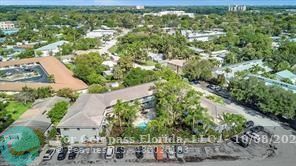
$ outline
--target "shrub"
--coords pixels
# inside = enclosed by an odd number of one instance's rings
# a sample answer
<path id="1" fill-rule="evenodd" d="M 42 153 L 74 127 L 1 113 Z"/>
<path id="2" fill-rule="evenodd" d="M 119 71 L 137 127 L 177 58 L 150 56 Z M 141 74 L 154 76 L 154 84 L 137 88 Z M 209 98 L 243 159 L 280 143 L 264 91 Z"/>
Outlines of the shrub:
<path id="1" fill-rule="evenodd" d="M 92 84 L 94 85 L 89 86 L 88 91 L 90 93 L 101 93 L 106 92 L 109 90 L 107 88 L 101 85 L 97 84 Z"/>
<path id="2" fill-rule="evenodd" d="M 52 109 L 48 112 L 48 116 L 51 120 L 51 122 L 55 125 L 57 125 L 66 113 L 68 108 L 68 103 L 64 101 L 62 101 L 57 103 L 56 103 Z"/>

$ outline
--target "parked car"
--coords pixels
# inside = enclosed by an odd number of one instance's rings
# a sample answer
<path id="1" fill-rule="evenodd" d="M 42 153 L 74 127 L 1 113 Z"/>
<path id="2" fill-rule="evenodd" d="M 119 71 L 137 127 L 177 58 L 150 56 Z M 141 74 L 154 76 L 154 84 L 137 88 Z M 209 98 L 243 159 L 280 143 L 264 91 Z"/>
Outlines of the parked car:
<path id="1" fill-rule="evenodd" d="M 142 159 L 144 156 L 143 147 L 141 146 L 137 147 L 135 149 L 135 154 L 137 158 L 138 159 Z"/>
<path id="2" fill-rule="evenodd" d="M 115 153 L 116 160 L 117 159 L 122 159 L 124 156 L 124 150 L 125 152 L 124 147 L 117 147 Z"/>
<path id="3" fill-rule="evenodd" d="M 53 148 L 49 148 L 51 149 L 48 149 L 43 157 L 43 160 L 46 161 L 50 160 L 55 153 L 56 150 Z"/>
<path id="4" fill-rule="evenodd" d="M 68 150 L 68 148 L 67 147 L 63 147 L 60 151 L 58 155 L 57 160 L 64 160 L 66 157 Z"/>
<path id="5" fill-rule="evenodd" d="M 168 147 L 166 150 L 168 160 L 169 159 L 175 159 L 176 158 L 175 155 L 174 147 Z"/>
<path id="6" fill-rule="evenodd" d="M 106 151 L 105 158 L 108 159 L 112 159 L 114 154 L 114 147 L 112 146 L 108 146 Z"/>
<path id="7" fill-rule="evenodd" d="M 254 122 L 252 121 L 247 121 L 244 125 L 245 128 L 250 128 L 254 126 Z"/>
<path id="8" fill-rule="evenodd" d="M 177 158 L 180 159 L 184 157 L 184 152 L 183 147 L 179 145 L 180 146 L 177 146 L 175 147 L 176 155 Z"/>
<path id="9" fill-rule="evenodd" d="M 264 131 L 264 127 L 262 126 L 257 126 L 253 127 L 249 130 L 255 133 L 257 133 L 261 131 Z"/>
<path id="10" fill-rule="evenodd" d="M 155 147 L 154 152 L 155 159 L 159 161 L 163 160 L 163 152 L 164 154 L 163 149 L 161 146 L 157 146 L 159 147 Z"/>
<path id="11" fill-rule="evenodd" d="M 243 135 L 240 137 L 238 137 L 237 142 L 237 144 L 245 148 L 249 146 L 250 140 L 248 137 L 249 136 Z"/>
<path id="12" fill-rule="evenodd" d="M 231 136 L 230 140 L 236 143 L 238 142 L 238 135 L 236 135 L 232 137 Z"/>
<path id="13" fill-rule="evenodd" d="M 250 138 L 257 142 L 261 141 L 260 140 L 260 136 L 257 134 L 251 131 L 248 131 L 244 134 L 246 135 Z"/>
<path id="14" fill-rule="evenodd" d="M 79 148 L 77 147 L 72 148 L 69 152 L 68 159 L 70 160 L 74 160 L 76 157 L 79 151 Z"/>

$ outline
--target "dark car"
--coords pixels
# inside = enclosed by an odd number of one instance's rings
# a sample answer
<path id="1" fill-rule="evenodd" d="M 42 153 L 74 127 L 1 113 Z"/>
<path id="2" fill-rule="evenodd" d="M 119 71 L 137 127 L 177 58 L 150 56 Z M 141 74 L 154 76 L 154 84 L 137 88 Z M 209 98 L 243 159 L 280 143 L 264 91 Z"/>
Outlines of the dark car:
<path id="1" fill-rule="evenodd" d="M 250 128 L 254 126 L 254 122 L 252 121 L 247 121 L 244 125 L 245 128 Z"/>
<path id="2" fill-rule="evenodd" d="M 184 158 L 184 148 L 181 146 L 176 146 L 175 149 L 176 156 L 179 160 L 180 159 Z"/>
<path id="3" fill-rule="evenodd" d="M 141 146 L 137 147 L 136 146 L 135 152 L 135 156 L 136 154 L 137 159 L 142 159 L 144 156 L 143 147 Z"/>
<path id="4" fill-rule="evenodd" d="M 236 135 L 232 137 L 229 139 L 233 142 L 238 143 L 238 135 Z"/>
<path id="5" fill-rule="evenodd" d="M 246 135 L 242 135 L 244 136 L 238 137 L 237 142 L 237 144 L 245 148 L 249 146 L 250 140 Z"/>
<path id="6" fill-rule="evenodd" d="M 122 159 L 124 156 L 124 150 L 125 152 L 124 147 L 117 147 L 115 153 L 116 160 L 117 159 Z"/>
<path id="7" fill-rule="evenodd" d="M 249 130 L 252 132 L 257 133 L 263 131 L 264 131 L 264 127 L 262 126 L 256 126 L 254 127 L 253 127 Z"/>
<path id="8" fill-rule="evenodd" d="M 58 155 L 57 160 L 64 160 L 66 157 L 68 150 L 68 148 L 67 147 L 63 147 L 60 151 Z"/>
<path id="9" fill-rule="evenodd" d="M 74 160 L 76 157 L 79 151 L 79 148 L 75 147 L 73 149 L 69 150 L 68 160 L 69 159 L 70 160 Z"/>

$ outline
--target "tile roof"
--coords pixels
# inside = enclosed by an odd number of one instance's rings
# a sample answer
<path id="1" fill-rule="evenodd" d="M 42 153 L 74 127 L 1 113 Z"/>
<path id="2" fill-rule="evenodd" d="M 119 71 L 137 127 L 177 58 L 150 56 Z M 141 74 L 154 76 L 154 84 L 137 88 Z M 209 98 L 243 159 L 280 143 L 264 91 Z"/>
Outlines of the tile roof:
<path id="1" fill-rule="evenodd" d="M 84 128 L 82 127 L 89 128 L 95 128 L 99 127 L 101 123 L 104 118 L 104 115 L 106 108 L 112 106 L 116 104 L 118 100 L 122 100 L 124 102 L 130 101 L 134 100 L 153 95 L 155 91 L 151 88 L 154 87 L 154 83 L 147 83 L 140 85 L 136 86 L 122 89 L 101 94 L 84 94 L 80 96 L 77 100 L 70 108 L 58 126 L 60 128 L 75 128 L 79 127 Z"/>
<path id="2" fill-rule="evenodd" d="M 32 108 L 28 110 L 19 117 L 10 127 L 15 126 L 24 126 L 29 127 L 35 129 L 39 128 L 40 129 L 44 132 L 50 127 L 51 123 L 50 119 L 47 117 L 47 113 L 56 103 L 61 101 L 65 101 L 69 102 L 69 100 L 65 98 L 54 96 L 56 97 L 52 97 L 35 101 Z"/>
<path id="3" fill-rule="evenodd" d="M 25 82 L 27 83 L 21 82 L 0 82 L 0 91 L 21 91 L 23 87 L 28 86 L 26 87 L 36 88 L 50 86 L 55 90 L 58 90 L 64 88 L 69 88 L 75 90 L 82 90 L 87 88 L 87 85 L 82 81 L 74 77 L 72 72 L 57 59 L 55 57 L 49 56 L 48 57 L 44 57 L 32 58 L 24 59 L 13 61 L 0 62 L 0 68 L 5 67 L 21 65 L 33 63 L 39 63 L 49 75 L 53 75 L 55 80 L 55 83 L 33 83 Z"/>

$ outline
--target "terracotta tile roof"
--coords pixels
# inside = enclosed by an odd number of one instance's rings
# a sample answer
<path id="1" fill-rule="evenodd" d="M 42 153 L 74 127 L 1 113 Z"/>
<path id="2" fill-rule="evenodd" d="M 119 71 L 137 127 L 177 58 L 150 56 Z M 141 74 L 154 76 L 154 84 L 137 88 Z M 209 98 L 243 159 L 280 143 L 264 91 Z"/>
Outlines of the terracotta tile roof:
<path id="1" fill-rule="evenodd" d="M 87 88 L 87 85 L 82 81 L 78 79 L 73 77 L 73 73 L 57 59 L 55 57 L 49 56 L 48 57 L 44 57 L 32 58 L 24 59 L 13 61 L 0 62 L 0 68 L 4 67 L 20 65 L 25 64 L 35 63 L 39 63 L 49 75 L 53 75 L 55 80 L 55 83 L 45 83 L 13 82 L 0 82 L 0 91 L 21 91 L 24 86 L 35 88 L 41 87 L 50 86 L 55 90 L 58 90 L 64 88 L 69 88 L 75 90 L 82 90 Z"/>

